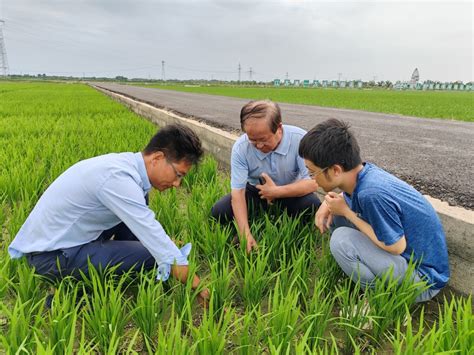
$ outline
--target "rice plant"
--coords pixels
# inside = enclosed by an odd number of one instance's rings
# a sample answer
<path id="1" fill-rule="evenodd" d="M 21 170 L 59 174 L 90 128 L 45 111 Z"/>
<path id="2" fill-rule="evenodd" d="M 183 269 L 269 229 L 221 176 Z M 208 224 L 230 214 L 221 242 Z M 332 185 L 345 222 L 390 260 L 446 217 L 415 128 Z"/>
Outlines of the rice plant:
<path id="1" fill-rule="evenodd" d="M 85 304 L 83 314 L 89 337 L 95 339 L 99 346 L 100 350 L 105 352 L 109 349 L 115 349 L 120 340 L 130 316 L 128 307 L 125 298 L 127 275 L 119 277 L 117 281 L 107 273 L 104 281 L 98 271 L 89 264 L 89 272 L 92 289 L 90 297 L 84 285 L 83 291 Z"/>
<path id="2" fill-rule="evenodd" d="M 253 253 L 248 255 L 242 250 L 233 250 L 234 259 L 237 271 L 240 278 L 240 283 L 239 294 L 242 299 L 245 306 L 251 308 L 260 302 L 262 298 L 266 295 L 271 281 L 277 275 L 270 273 L 269 267 L 269 249 L 266 249 L 265 246 L 261 246 L 258 253 Z"/>
<path id="3" fill-rule="evenodd" d="M 172 308 L 170 317 L 168 322 L 163 324 L 160 323 L 158 327 L 157 342 L 155 354 L 167 354 L 186 355 L 194 353 L 193 348 L 189 340 L 185 334 L 185 329 L 183 325 L 183 321 L 175 312 L 174 305 Z"/>
<path id="4" fill-rule="evenodd" d="M 36 300 L 23 300 L 19 296 L 11 307 L 4 303 L 0 303 L 0 309 L 2 313 L 6 315 L 6 329 L 0 335 L 0 344 L 2 344 L 4 351 L 9 354 L 14 354 L 23 352 L 28 353 L 34 349 L 34 338 L 35 330 L 40 329 L 44 321 L 42 315 L 44 303 L 45 299 Z"/>
<path id="5" fill-rule="evenodd" d="M 210 268 L 210 279 L 212 280 L 210 284 L 211 297 L 213 301 L 214 309 L 219 310 L 225 307 L 226 304 L 230 304 L 234 298 L 236 291 L 233 282 L 235 270 L 230 270 L 230 258 L 228 254 L 224 254 L 218 261 L 211 261 Z"/>
<path id="6" fill-rule="evenodd" d="M 63 281 L 59 286 L 53 297 L 51 310 L 47 313 L 48 319 L 49 345 L 53 351 L 54 354 L 75 354 L 76 328 L 76 324 L 80 306 L 78 294 L 78 285 Z"/>
<path id="7" fill-rule="evenodd" d="M 325 334 L 329 326 L 334 320 L 332 313 L 334 307 L 335 299 L 331 293 L 329 285 L 331 281 L 325 276 L 321 276 L 317 281 L 314 286 L 312 297 L 306 300 L 304 305 L 305 311 L 305 327 L 307 328 L 308 344 L 313 348 L 317 347 L 326 342 Z"/>
<path id="8" fill-rule="evenodd" d="M 147 344 L 153 349 L 156 345 L 156 341 L 155 336 L 159 325 L 163 320 L 164 315 L 166 311 L 170 306 L 169 299 L 165 294 L 163 290 L 163 285 L 161 282 L 157 282 L 155 272 L 144 273 L 144 272 L 139 275 L 137 294 L 133 303 L 133 308 L 131 313 L 136 324 L 143 335 Z"/>
<path id="9" fill-rule="evenodd" d="M 214 306 L 214 299 L 211 298 L 208 309 L 205 309 L 199 326 L 193 326 L 191 330 L 196 347 L 197 353 L 202 355 L 213 354 L 223 354 L 226 349 L 228 339 L 231 335 L 231 323 L 234 317 L 234 314 L 231 308 L 224 306 L 217 310 Z"/>
<path id="10" fill-rule="evenodd" d="M 119 353 L 193 354 L 197 353 L 276 354 L 401 353 L 405 354 L 444 352 L 470 354 L 473 348 L 472 298 L 457 297 L 442 301 L 434 317 L 410 305 L 425 286 L 384 275 L 365 291 L 346 278 L 330 253 L 328 234 L 321 235 L 314 228 L 313 221 L 303 216 L 291 218 L 274 207 L 267 214 L 253 213 L 250 227 L 259 244 L 259 251 L 246 255 L 244 239 L 238 249 L 230 243 L 236 229 L 232 226 L 221 226 L 209 217 L 212 205 L 222 196 L 230 191 L 228 174 L 219 171 L 216 160 L 207 155 L 200 167 L 191 171 L 183 181 L 183 188 L 162 193 L 151 192 L 149 205 L 169 235 L 179 243 L 191 242 L 193 246 L 190 262 L 191 274 L 197 271 L 204 277 L 201 286 L 210 288 L 212 307 L 204 311 L 195 301 L 199 290 L 192 290 L 191 283 L 182 284 L 174 279 L 163 282 L 156 281 L 154 272 L 140 273 L 133 280 L 129 275 L 113 276 L 113 268 L 82 273 L 82 280 L 67 280 L 57 283 L 51 310 L 45 309 L 45 295 L 51 284 L 36 275 L 25 260 L 10 260 L 7 247 L 44 191 L 58 175 L 77 161 L 105 153 L 141 150 L 146 142 L 156 131 L 156 127 L 90 88 L 81 85 L 53 83 L 2 83 L 0 87 L 0 159 L 2 166 L 0 170 L 0 353 L 70 354 Z"/>
<path id="11" fill-rule="evenodd" d="M 474 349 L 474 316 L 472 312 L 472 295 L 466 299 L 459 297 L 453 297 L 449 302 L 445 297 L 443 302 L 439 307 L 439 318 L 429 329 L 424 318 L 425 314 L 424 310 L 421 312 L 419 321 L 414 320 L 408 308 L 406 308 L 406 326 L 399 318 L 394 333 L 390 338 L 395 354 L 444 353 L 471 354 Z"/>
<path id="12" fill-rule="evenodd" d="M 270 314 L 268 318 L 268 334 L 267 338 L 269 343 L 278 347 L 282 345 L 286 348 L 295 335 L 297 334 L 303 323 L 300 321 L 301 313 L 300 305 L 298 305 L 299 291 L 292 287 L 285 293 L 283 293 L 280 287 L 279 279 L 277 279 L 274 289 L 271 292 L 269 297 L 268 306 Z"/>

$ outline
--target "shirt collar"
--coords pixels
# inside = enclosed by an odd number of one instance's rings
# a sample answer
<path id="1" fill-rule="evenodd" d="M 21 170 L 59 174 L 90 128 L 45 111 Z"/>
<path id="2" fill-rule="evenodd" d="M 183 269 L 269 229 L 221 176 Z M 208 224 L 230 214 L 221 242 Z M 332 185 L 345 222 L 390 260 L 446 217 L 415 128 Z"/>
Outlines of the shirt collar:
<path id="1" fill-rule="evenodd" d="M 371 164 L 367 162 L 364 162 L 363 165 L 363 169 L 358 173 L 357 177 L 356 186 L 353 192 L 353 195 L 357 194 L 358 190 L 360 186 L 361 181 L 363 180 L 366 175 L 368 171 L 371 166 Z"/>
<path id="2" fill-rule="evenodd" d="M 140 176 L 142 181 L 142 187 L 145 192 L 148 192 L 151 188 L 151 184 L 147 174 L 146 168 L 142 153 L 140 152 L 134 154 L 137 162 L 138 170 Z"/>

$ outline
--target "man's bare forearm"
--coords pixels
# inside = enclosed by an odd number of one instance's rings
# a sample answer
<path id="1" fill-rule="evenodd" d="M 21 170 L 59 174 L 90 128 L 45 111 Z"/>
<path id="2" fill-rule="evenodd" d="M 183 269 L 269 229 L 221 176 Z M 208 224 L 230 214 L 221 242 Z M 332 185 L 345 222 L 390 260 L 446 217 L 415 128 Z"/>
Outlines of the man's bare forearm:
<path id="1" fill-rule="evenodd" d="M 232 190 L 231 195 L 231 204 L 234 215 L 234 218 L 237 224 L 239 231 L 242 236 L 247 236 L 250 232 L 250 228 L 248 220 L 248 216 L 246 200 L 245 195 L 245 189 L 240 190 Z"/>

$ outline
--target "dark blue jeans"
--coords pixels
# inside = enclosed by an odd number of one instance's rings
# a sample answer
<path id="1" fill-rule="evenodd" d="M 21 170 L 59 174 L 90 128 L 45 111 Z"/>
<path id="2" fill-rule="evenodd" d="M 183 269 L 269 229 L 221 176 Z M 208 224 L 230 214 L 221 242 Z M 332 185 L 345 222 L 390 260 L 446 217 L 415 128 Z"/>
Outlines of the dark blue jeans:
<path id="1" fill-rule="evenodd" d="M 56 281 L 68 276 L 73 276 L 80 279 L 80 270 L 88 276 L 88 259 L 96 269 L 117 265 L 116 273 L 120 274 L 130 270 L 139 272 L 142 269 L 149 270 L 155 267 L 155 260 L 149 252 L 141 243 L 124 223 L 121 223 L 111 229 L 104 231 L 96 240 L 86 244 L 64 249 L 61 249 L 52 251 L 28 254 L 27 259 L 30 265 L 34 267 L 37 273 L 46 277 L 52 281 Z"/>

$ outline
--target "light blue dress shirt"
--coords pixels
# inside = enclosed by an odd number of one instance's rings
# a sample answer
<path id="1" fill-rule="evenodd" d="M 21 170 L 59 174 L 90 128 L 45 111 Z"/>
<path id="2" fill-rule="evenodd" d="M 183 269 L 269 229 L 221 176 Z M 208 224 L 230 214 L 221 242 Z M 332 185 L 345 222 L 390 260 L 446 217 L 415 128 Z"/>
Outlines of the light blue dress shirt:
<path id="1" fill-rule="evenodd" d="M 97 239 L 102 232 L 124 221 L 127 226 L 155 259 L 165 279 L 169 273 L 169 264 L 188 265 L 186 253 L 180 251 L 166 233 L 161 225 L 155 218 L 155 214 L 146 204 L 145 197 L 151 188 L 142 153 L 115 153 L 96 157 L 79 162 L 68 169 L 55 180 L 44 193 L 8 248 L 11 258 L 18 258 L 27 253 L 57 250 L 85 244 Z"/>
<path id="2" fill-rule="evenodd" d="M 243 134 L 233 145 L 231 156 L 231 189 L 244 189 L 247 183 L 254 185 L 260 184 L 258 178 L 263 173 L 267 173 L 278 186 L 286 185 L 301 179 L 309 179 L 309 175 L 303 159 L 299 156 L 298 152 L 299 144 L 306 131 L 298 127 L 287 125 L 283 125 L 283 136 L 281 142 L 274 151 L 268 153 L 264 153 L 258 150 L 254 145 L 249 142 L 247 134 Z"/>

